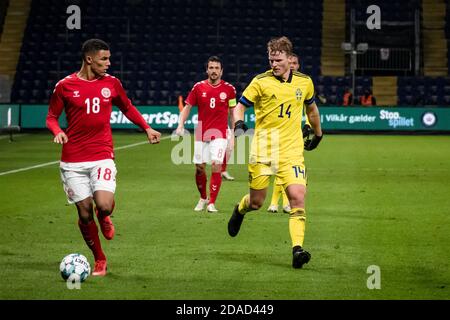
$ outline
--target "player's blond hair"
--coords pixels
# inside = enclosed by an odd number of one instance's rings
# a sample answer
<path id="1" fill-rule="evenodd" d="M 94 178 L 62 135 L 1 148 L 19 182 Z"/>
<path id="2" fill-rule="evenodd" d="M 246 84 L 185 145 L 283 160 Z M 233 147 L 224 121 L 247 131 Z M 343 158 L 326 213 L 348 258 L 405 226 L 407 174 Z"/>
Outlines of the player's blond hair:
<path id="1" fill-rule="evenodd" d="M 287 56 L 291 56 L 293 53 L 293 47 L 292 42 L 285 36 L 281 36 L 283 37 L 274 38 L 270 40 L 267 44 L 268 53 L 285 52 Z"/>

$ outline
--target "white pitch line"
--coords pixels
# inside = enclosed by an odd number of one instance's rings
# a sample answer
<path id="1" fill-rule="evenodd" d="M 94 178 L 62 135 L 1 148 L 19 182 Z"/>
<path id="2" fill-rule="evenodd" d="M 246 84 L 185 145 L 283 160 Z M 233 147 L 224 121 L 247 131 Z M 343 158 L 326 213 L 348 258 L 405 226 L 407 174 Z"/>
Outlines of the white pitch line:
<path id="1" fill-rule="evenodd" d="M 13 138 L 18 137 L 22 137 L 27 135 L 29 134 L 26 133 L 22 134 L 15 134 L 14 133 Z M 11 137 L 8 135 L 2 135 L 1 137 L 0 135 L 0 140 L 8 139 Z"/>
<path id="2" fill-rule="evenodd" d="M 61 161 L 57 160 L 59 161 L 54 161 L 36 165 L 18 169 L 13 170 L 4 172 L 0 172 L 0 176 L 16 173 L 20 172 L 34 169 L 43 167 L 48 166 L 59 163 Z M 142 141 L 144 142 L 140 142 L 115 148 L 115 150 L 118 150 L 125 149 L 149 143 L 148 141 Z M 164 140 L 169 138 L 172 136 L 168 136 L 161 138 L 161 140 Z"/>
<path id="3" fill-rule="evenodd" d="M 128 145 L 123 146 L 115 148 L 113 149 L 117 150 L 120 150 L 129 148 L 145 144 L 149 144 L 149 142 L 147 141 L 142 141 L 144 142 L 140 142 Z M 166 136 L 160 139 L 161 141 L 167 139 L 171 137 L 170 135 L 168 136 Z"/>
<path id="4" fill-rule="evenodd" d="M 14 170 L 3 172 L 0 173 L 0 176 L 25 171 L 33 169 L 47 166 L 55 164 L 59 162 L 60 161 L 51 161 L 53 162 L 49 162 L 33 166 L 22 168 Z"/>

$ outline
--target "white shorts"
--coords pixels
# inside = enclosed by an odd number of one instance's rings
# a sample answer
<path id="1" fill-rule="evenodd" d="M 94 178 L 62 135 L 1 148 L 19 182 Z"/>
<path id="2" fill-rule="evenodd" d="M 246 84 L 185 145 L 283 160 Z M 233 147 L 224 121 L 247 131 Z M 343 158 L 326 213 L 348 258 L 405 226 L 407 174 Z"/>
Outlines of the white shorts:
<path id="1" fill-rule="evenodd" d="M 60 173 L 65 193 L 66 193 L 68 202 L 72 204 L 93 196 L 94 192 L 99 190 L 108 191 L 114 193 L 116 186 L 116 176 L 117 172 L 115 162 L 111 159 L 97 161 L 73 163 L 60 162 Z"/>
<path id="2" fill-rule="evenodd" d="M 194 141 L 194 154 L 193 163 L 198 164 L 214 162 L 218 164 L 223 163 L 225 155 L 227 144 L 227 139 L 220 138 L 210 141 Z"/>

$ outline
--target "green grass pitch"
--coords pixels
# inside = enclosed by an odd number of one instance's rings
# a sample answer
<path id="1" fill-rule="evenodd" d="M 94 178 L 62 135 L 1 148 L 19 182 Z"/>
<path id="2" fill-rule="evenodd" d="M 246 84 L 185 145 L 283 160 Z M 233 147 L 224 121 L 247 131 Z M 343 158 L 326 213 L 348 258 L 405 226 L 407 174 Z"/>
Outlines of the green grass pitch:
<path id="1" fill-rule="evenodd" d="M 59 262 L 66 254 L 77 252 L 84 254 L 93 266 L 93 258 L 78 230 L 75 208 L 66 204 L 56 164 L 0 176 L 0 299 L 292 299 L 449 299 L 450 292 L 450 136 L 327 135 L 317 150 L 305 154 L 309 177 L 305 247 L 312 255 L 311 262 L 298 271 L 291 267 L 291 247 L 288 229 L 288 214 L 268 214 L 269 196 L 262 210 L 248 214 L 237 238 L 228 237 L 226 226 L 234 205 L 247 191 L 246 165 L 230 165 L 229 170 L 236 178 L 234 182 L 224 181 L 217 202 L 220 214 L 197 213 L 192 210 L 198 200 L 193 165 L 173 165 L 170 153 L 177 142 L 166 139 L 154 146 L 144 144 L 116 151 L 117 178 L 116 207 L 113 217 L 116 227 L 116 238 L 109 242 L 101 238 L 109 263 L 109 274 L 103 278 L 88 277 L 79 290 L 69 290 L 59 274 Z M 0 140 L 0 173 L 58 160 L 61 148 L 54 144 L 49 133 L 20 134 L 12 144 L 3 136 Z M 116 148 L 143 141 L 144 134 L 119 132 L 114 134 Z M 368 289 L 369 266 L 379 266 L 381 289 Z"/>

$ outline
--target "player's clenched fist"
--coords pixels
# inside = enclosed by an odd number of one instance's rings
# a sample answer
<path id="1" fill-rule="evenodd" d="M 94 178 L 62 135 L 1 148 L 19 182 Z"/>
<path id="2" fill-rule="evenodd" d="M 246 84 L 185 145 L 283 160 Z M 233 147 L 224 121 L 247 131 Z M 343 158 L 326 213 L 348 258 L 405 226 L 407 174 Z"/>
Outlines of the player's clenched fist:
<path id="1" fill-rule="evenodd" d="M 175 132 L 175 134 L 179 136 L 183 136 L 185 133 L 185 131 L 184 126 L 178 126 Z"/>
<path id="2" fill-rule="evenodd" d="M 323 135 L 322 133 L 322 136 L 318 136 L 314 134 L 314 136 L 310 139 L 305 140 L 304 145 L 304 149 L 308 151 L 314 150 L 318 145 L 322 139 Z"/>
<path id="3" fill-rule="evenodd" d="M 160 142 L 161 133 L 157 131 L 152 129 L 153 128 L 149 128 L 145 130 L 147 131 L 146 132 L 148 137 L 149 142 L 153 144 L 156 144 Z"/>
<path id="4" fill-rule="evenodd" d="M 245 133 L 248 129 L 248 128 L 244 121 L 242 120 L 238 120 L 237 122 L 236 120 L 234 131 L 235 137 L 237 137 Z"/>

